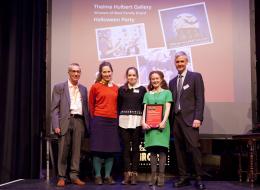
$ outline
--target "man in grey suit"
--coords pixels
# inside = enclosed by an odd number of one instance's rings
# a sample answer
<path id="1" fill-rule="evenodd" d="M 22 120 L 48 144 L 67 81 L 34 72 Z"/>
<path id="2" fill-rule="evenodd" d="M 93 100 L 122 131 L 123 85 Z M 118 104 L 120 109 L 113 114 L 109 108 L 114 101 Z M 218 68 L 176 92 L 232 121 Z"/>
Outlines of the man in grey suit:
<path id="1" fill-rule="evenodd" d="M 173 127 L 174 141 L 176 152 L 177 161 L 180 178 L 177 182 L 174 183 L 174 187 L 180 187 L 190 185 L 189 178 L 188 169 L 186 160 L 187 152 L 191 154 L 194 167 L 196 175 L 196 181 L 195 185 L 197 189 L 203 190 L 207 188 L 205 186 L 202 182 L 201 177 L 203 175 L 203 171 L 201 167 L 201 153 L 199 149 L 200 145 L 199 140 L 199 129 L 201 126 L 203 120 L 204 102 L 204 85 L 202 77 L 200 73 L 193 72 L 187 71 L 188 58 L 187 54 L 182 51 L 176 53 L 174 61 L 178 74 L 175 78 L 170 81 L 169 87 L 173 95 L 174 100 L 175 104 L 172 110 Z"/>
<path id="2" fill-rule="evenodd" d="M 53 89 L 52 95 L 51 112 L 51 121 L 54 132 L 58 135 L 58 149 L 59 147 L 58 156 L 58 179 L 57 186 L 64 187 L 65 185 L 68 155 L 71 151 L 71 157 L 69 175 L 71 182 L 77 185 L 84 185 L 85 183 L 78 178 L 79 171 L 80 157 L 81 143 L 84 137 L 85 132 L 87 132 L 89 126 L 88 109 L 87 88 L 82 85 L 78 82 L 80 78 L 81 73 L 81 69 L 78 63 L 73 63 L 69 65 L 68 70 L 69 79 L 62 83 L 56 84 Z"/>

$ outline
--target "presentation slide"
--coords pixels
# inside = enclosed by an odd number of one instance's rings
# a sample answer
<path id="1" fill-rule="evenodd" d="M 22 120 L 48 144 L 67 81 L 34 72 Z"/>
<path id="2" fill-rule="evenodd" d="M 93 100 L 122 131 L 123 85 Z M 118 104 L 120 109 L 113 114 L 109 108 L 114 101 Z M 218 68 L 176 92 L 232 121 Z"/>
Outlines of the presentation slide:
<path id="1" fill-rule="evenodd" d="M 51 4 L 49 28 L 51 32 L 50 41 L 51 47 L 49 51 L 51 56 L 50 81 L 51 88 L 57 83 L 67 80 L 68 76 L 67 71 L 68 65 L 73 62 L 81 64 L 82 72 L 80 82 L 90 88 L 94 82 L 98 71 L 99 64 L 104 60 L 111 62 L 114 70 L 113 75 L 113 82 L 120 86 L 125 82 L 125 72 L 128 67 L 135 66 L 139 71 L 139 83 L 145 86 L 149 83 L 148 76 L 152 70 L 161 70 L 164 74 L 167 81 L 175 77 L 177 72 L 172 58 L 177 51 L 185 51 L 189 57 L 188 69 L 202 74 L 205 86 L 205 100 L 206 100 L 203 125 L 200 130 L 200 134 L 219 135 L 228 135 L 245 133 L 252 128 L 252 118 L 251 67 L 250 30 L 250 13 L 249 0 L 206 0 L 202 1 L 194 0 L 121 0 L 52 0 Z"/>

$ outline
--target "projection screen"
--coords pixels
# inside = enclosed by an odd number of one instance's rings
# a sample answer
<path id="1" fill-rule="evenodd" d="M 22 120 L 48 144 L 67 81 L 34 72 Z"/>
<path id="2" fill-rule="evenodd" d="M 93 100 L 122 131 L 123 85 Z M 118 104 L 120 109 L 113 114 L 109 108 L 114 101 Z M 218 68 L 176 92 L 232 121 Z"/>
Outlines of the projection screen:
<path id="1" fill-rule="evenodd" d="M 170 58 L 178 50 L 186 51 L 189 56 L 189 62 L 188 69 L 202 74 L 205 85 L 205 95 L 206 101 L 203 125 L 200 130 L 200 134 L 215 135 L 227 135 L 244 133 L 252 128 L 252 94 L 251 67 L 250 22 L 250 0 L 207 0 L 203 1 L 193 0 L 133 0 L 129 1 L 107 0 L 51 0 L 49 7 L 49 43 L 48 54 L 49 58 L 48 75 L 49 81 L 47 95 L 50 101 L 52 85 L 68 80 L 67 68 L 70 63 L 77 62 L 81 65 L 82 71 L 80 82 L 90 88 L 96 77 L 99 64 L 104 60 L 111 62 L 114 68 L 113 79 L 116 84 L 121 85 L 125 80 L 125 70 L 130 66 L 137 67 L 140 75 L 139 80 L 140 84 L 147 86 L 149 72 L 153 70 L 160 70 L 164 72 L 167 81 L 177 75 L 176 69 Z"/>

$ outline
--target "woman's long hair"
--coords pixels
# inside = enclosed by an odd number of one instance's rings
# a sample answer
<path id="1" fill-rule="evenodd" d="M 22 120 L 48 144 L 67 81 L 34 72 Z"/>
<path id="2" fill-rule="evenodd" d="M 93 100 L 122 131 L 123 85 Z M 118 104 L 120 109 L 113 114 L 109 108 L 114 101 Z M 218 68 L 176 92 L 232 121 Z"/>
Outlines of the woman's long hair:
<path id="1" fill-rule="evenodd" d="M 95 81 L 95 83 L 100 82 L 102 79 L 102 71 L 103 67 L 108 66 L 111 70 L 113 73 L 113 69 L 111 63 L 106 61 L 105 61 L 101 62 L 101 64 L 99 66 L 99 72 Z"/>
<path id="2" fill-rule="evenodd" d="M 138 79 L 139 77 L 138 71 L 136 67 L 131 67 L 127 68 L 125 75 L 126 79 L 127 79 L 129 71 L 132 70 L 134 70 L 136 74 L 136 75 Z M 124 89 L 126 91 L 128 88 L 128 81 L 126 81 L 123 87 L 123 91 Z"/>
<path id="3" fill-rule="evenodd" d="M 151 71 L 149 74 L 149 81 L 150 81 L 148 86 L 148 90 L 150 91 L 154 89 L 154 88 L 151 82 L 151 76 L 154 74 L 158 74 L 162 80 L 161 85 L 160 85 L 162 89 L 168 89 L 168 86 L 164 78 L 164 76 L 163 72 L 157 70 L 155 71 Z"/>

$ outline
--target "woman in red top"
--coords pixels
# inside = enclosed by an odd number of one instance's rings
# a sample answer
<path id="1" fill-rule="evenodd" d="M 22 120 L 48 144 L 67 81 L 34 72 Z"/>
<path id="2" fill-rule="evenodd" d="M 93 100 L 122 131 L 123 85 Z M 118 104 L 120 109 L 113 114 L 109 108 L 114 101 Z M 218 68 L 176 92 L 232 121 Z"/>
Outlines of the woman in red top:
<path id="1" fill-rule="evenodd" d="M 95 172 L 95 184 L 101 185 L 103 182 L 101 176 L 101 170 L 102 162 L 104 159 L 105 170 L 105 174 L 104 183 L 109 184 L 115 184 L 115 181 L 112 179 L 111 174 L 114 158 L 114 154 L 120 151 L 120 146 L 118 132 L 118 124 L 117 105 L 118 87 L 112 82 L 112 78 L 113 68 L 109 62 L 104 61 L 100 64 L 99 69 L 99 73 L 97 78 L 95 84 L 93 84 L 90 90 L 89 101 L 90 112 L 92 120 L 90 142 L 90 148 L 92 152 L 93 158 L 93 165 Z"/>

